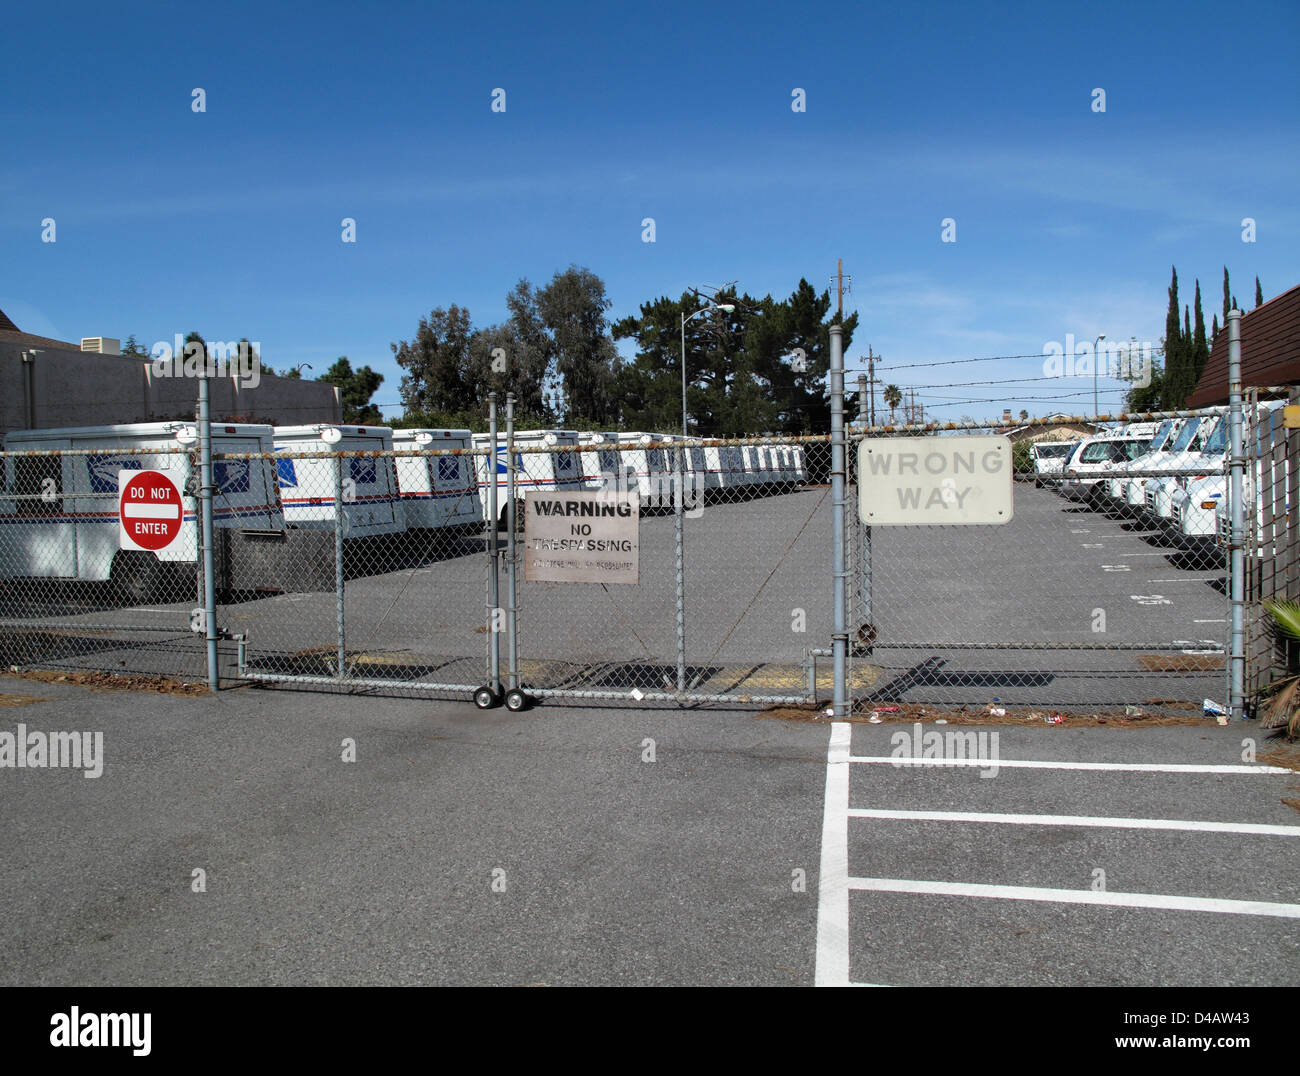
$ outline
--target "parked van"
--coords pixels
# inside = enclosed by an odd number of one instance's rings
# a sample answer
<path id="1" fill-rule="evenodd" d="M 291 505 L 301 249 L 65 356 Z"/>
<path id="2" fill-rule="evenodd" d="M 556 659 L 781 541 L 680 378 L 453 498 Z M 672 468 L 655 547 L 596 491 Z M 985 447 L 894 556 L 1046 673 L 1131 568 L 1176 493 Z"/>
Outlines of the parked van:
<path id="1" fill-rule="evenodd" d="M 573 430 L 517 430 L 514 435 L 516 479 L 516 489 L 521 503 L 524 493 L 535 490 L 583 490 L 586 482 L 580 459 L 578 434 Z M 498 520 L 504 525 L 507 517 L 508 476 L 506 435 L 499 430 L 495 447 L 495 478 L 497 489 Z M 474 456 L 478 471 L 479 495 L 486 518 L 489 482 L 494 478 L 487 473 L 487 452 L 491 450 L 491 434 L 476 434 L 472 435 L 474 446 L 486 454 Z M 539 451 L 567 447 L 567 451 Z"/>
<path id="2" fill-rule="evenodd" d="M 1035 475 L 1035 486 L 1040 488 L 1059 484 L 1059 478 L 1067 460 L 1078 445 L 1079 441 L 1040 441 L 1032 443 L 1031 454 Z"/>
<path id="3" fill-rule="evenodd" d="M 33 578 L 113 582 L 124 599 L 135 603 L 194 594 L 198 554 L 199 466 L 188 454 L 198 446 L 196 426 L 176 421 L 133 424 L 12 431 L 3 440 L 7 452 L 67 452 L 71 454 L 5 458 L 0 496 L 0 578 Z M 284 537 L 285 523 L 270 460 L 215 460 L 213 466 L 213 522 L 222 540 L 237 545 L 252 535 Z M 120 471 L 159 470 L 168 473 L 182 493 L 181 533 L 167 546 L 156 552 L 120 549 L 118 511 Z M 273 451 L 271 426 L 222 423 L 211 426 L 213 454 L 269 453 Z M 255 590 L 260 580 L 219 578 L 219 585 Z M 230 557 L 231 570 L 255 569 L 255 558 Z M 157 451 L 126 454 L 124 449 Z"/>
<path id="4" fill-rule="evenodd" d="M 431 454 L 394 457 L 396 479 L 407 528 L 414 530 L 445 530 L 462 534 L 475 533 L 482 529 L 484 518 L 473 455 L 440 455 L 436 450 L 459 449 L 474 449 L 472 434 L 468 429 L 401 429 L 393 431 L 393 449 L 421 449 Z"/>
<path id="5" fill-rule="evenodd" d="M 1151 441 L 1142 437 L 1131 437 L 1113 434 L 1098 434 L 1081 441 L 1067 461 L 1063 470 L 1060 491 L 1067 499 L 1087 501 L 1097 505 L 1104 494 L 1104 488 L 1099 485 L 1117 465 L 1133 460 L 1148 450 Z"/>
<path id="6" fill-rule="evenodd" d="M 1168 419 L 1161 423 L 1143 452 L 1131 459 L 1117 462 L 1111 469 L 1111 473 L 1103 484 L 1106 496 L 1112 502 L 1126 503 L 1127 498 L 1127 489 L 1128 479 L 1124 472 L 1135 469 L 1148 469 L 1158 464 L 1162 453 L 1166 452 L 1185 423 L 1184 419 Z"/>
<path id="7" fill-rule="evenodd" d="M 304 458 L 294 453 L 325 452 L 380 452 L 393 450 L 392 428 L 318 424 L 274 428 L 275 451 L 283 457 L 277 463 L 280 492 L 286 524 L 291 528 L 333 530 L 335 523 L 336 460 L 327 457 Z M 401 533 L 407 526 L 399 498 L 393 456 L 352 456 L 343 458 L 344 506 L 343 519 L 345 540 Z"/>
<path id="8" fill-rule="evenodd" d="M 1191 419 L 1180 434 L 1160 468 L 1178 473 L 1145 479 L 1140 506 L 1151 521 L 1164 525 L 1176 524 L 1176 515 L 1173 496 L 1192 476 L 1188 472 L 1222 468 L 1225 453 L 1227 424 L 1221 416 L 1211 415 Z"/>

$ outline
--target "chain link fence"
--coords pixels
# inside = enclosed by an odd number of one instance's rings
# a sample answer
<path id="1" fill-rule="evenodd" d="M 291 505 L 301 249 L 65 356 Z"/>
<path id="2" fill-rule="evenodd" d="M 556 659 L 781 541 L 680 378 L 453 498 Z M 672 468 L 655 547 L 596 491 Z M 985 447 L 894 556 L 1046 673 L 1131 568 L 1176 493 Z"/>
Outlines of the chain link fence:
<path id="1" fill-rule="evenodd" d="M 925 437 L 920 469 L 981 428 L 860 430 L 845 440 L 844 576 L 834 575 L 833 445 L 831 436 L 687 440 L 659 432 L 514 431 L 508 413 L 494 432 L 328 427 L 212 426 L 213 623 L 220 681 L 296 685 L 325 690 L 430 693 L 522 707 L 549 697 L 692 706 L 825 704 L 832 696 L 835 589 L 842 586 L 847 632 L 846 694 L 858 713 L 887 706 L 1187 709 L 1224 696 L 1229 604 L 1221 526 L 1227 494 L 1220 409 L 1150 417 L 1144 452 L 1104 459 L 1100 470 L 1043 477 L 1013 447 L 1006 466 L 1017 466 L 1011 517 L 999 525 L 866 525 L 859 517 L 858 452 L 905 435 Z M 81 669 L 201 678 L 206 670 L 200 452 L 191 426 L 155 424 L 126 433 L 34 431 L 7 438 L 0 498 L 0 656 L 5 666 Z M 1291 517 L 1293 435 L 1264 403 L 1246 409 L 1257 478 L 1248 483 L 1246 519 L 1257 513 L 1250 598 L 1293 594 L 1297 560 Z M 122 485 L 134 472 L 162 472 L 177 490 L 173 538 L 156 552 L 123 543 Z M 561 581 L 546 571 L 605 534 L 632 544 L 579 581 Z M 629 509 L 624 531 L 602 529 L 607 521 L 546 518 L 555 505 L 602 501 Z M 1253 689 L 1281 662 L 1261 617 L 1251 619 Z M 1179 430 L 1156 466 L 1150 449 L 1166 420 Z M 1126 485 L 1111 487 L 1121 461 Z"/>

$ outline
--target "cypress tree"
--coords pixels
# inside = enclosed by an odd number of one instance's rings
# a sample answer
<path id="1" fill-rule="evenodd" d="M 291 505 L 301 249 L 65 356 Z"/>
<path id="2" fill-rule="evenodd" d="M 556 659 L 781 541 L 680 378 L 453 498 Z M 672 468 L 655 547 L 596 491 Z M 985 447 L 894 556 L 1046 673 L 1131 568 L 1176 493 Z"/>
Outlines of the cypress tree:
<path id="1" fill-rule="evenodd" d="M 1257 309 L 1263 303 L 1262 289 L 1258 275 L 1256 278 L 1256 290 L 1255 305 Z"/>
<path id="2" fill-rule="evenodd" d="M 1219 327 L 1217 313 L 1213 318 L 1213 323 L 1210 338 L 1211 345 L 1216 337 L 1217 338 Z"/>
<path id="3" fill-rule="evenodd" d="M 1182 373 L 1183 350 L 1180 345 L 1181 331 L 1178 308 L 1178 293 L 1176 267 L 1173 267 L 1171 284 L 1168 290 L 1168 303 L 1164 344 L 1164 385 L 1162 407 L 1167 410 L 1175 409 L 1182 400 L 1178 395 L 1183 380 Z"/>
<path id="4" fill-rule="evenodd" d="M 1209 352 L 1204 321 L 1199 281 L 1197 279 L 1195 293 L 1195 327 L 1192 342 L 1192 353 L 1193 359 L 1192 366 L 1194 373 L 1194 383 L 1198 385 L 1208 360 Z"/>
<path id="5" fill-rule="evenodd" d="M 1225 265 L 1224 269 L 1223 288 L 1223 323 L 1227 325 L 1228 313 L 1232 309 L 1230 297 L 1229 275 Z"/>

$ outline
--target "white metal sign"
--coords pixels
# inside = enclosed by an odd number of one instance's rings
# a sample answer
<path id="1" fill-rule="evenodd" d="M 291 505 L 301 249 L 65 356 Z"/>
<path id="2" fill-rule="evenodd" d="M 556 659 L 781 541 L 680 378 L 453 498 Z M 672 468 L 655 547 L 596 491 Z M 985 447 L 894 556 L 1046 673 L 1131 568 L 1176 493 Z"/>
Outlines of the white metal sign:
<path id="1" fill-rule="evenodd" d="M 1013 475 L 1011 443 L 1005 435 L 887 438 L 861 441 L 858 460 L 859 513 L 861 521 L 871 526 L 1004 524 L 1013 518 Z"/>
<path id="2" fill-rule="evenodd" d="M 639 497 L 638 493 L 529 491 L 525 495 L 525 581 L 625 583 L 635 585 L 638 581 Z"/>

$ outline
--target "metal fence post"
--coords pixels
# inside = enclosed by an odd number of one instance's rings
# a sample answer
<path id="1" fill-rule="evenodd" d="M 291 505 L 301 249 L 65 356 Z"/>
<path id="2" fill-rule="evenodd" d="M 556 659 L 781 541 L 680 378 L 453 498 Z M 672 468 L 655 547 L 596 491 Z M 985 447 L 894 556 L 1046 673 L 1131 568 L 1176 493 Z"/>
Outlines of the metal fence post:
<path id="1" fill-rule="evenodd" d="M 677 657 L 676 679 L 678 695 L 684 694 L 686 689 L 684 591 L 684 537 L 683 522 L 684 510 L 685 456 L 686 449 L 685 440 L 677 453 L 677 472 L 674 497 L 675 573 Z"/>
<path id="2" fill-rule="evenodd" d="M 1229 656 L 1229 718 L 1243 717 L 1245 701 L 1244 563 L 1243 546 L 1245 539 L 1245 506 L 1243 502 L 1243 477 L 1246 447 L 1243 439 L 1240 325 L 1241 312 L 1234 309 L 1227 314 L 1229 337 L 1228 370 L 1230 401 L 1229 507 L 1230 511 L 1229 554 L 1229 601 L 1230 623 Z"/>
<path id="3" fill-rule="evenodd" d="M 501 696 L 500 667 L 500 625 L 497 617 L 500 607 L 499 584 L 499 566 L 497 472 L 497 394 L 492 391 L 489 395 L 489 455 L 485 465 L 485 479 L 487 483 L 488 513 L 488 534 L 489 550 L 487 592 L 488 662 L 486 682 L 496 695 Z"/>
<path id="4" fill-rule="evenodd" d="M 214 563 L 214 534 L 212 492 L 212 460 L 209 382 L 205 375 L 199 378 L 199 405 L 198 416 L 200 451 L 200 490 L 201 510 L 200 533 L 206 652 L 206 669 L 209 689 L 214 692 L 219 689 Z"/>
<path id="5" fill-rule="evenodd" d="M 843 383 L 842 326 L 832 325 L 830 329 L 830 351 L 829 384 L 831 400 L 831 458 L 833 609 L 833 718 L 840 720 L 848 716 L 847 665 L 848 638 L 846 612 L 846 594 L 847 576 L 845 550 L 845 489 L 846 485 L 843 407 Z"/>
<path id="6" fill-rule="evenodd" d="M 516 563 L 516 486 L 517 480 L 514 447 L 514 393 L 507 393 L 506 399 L 507 447 L 507 590 L 508 670 L 508 685 L 511 691 L 520 688 L 518 669 Z"/>
<path id="7" fill-rule="evenodd" d="M 337 657 L 336 678 L 343 679 L 345 674 L 345 582 L 344 559 L 344 535 L 343 472 L 344 458 L 340 451 L 335 456 L 334 479 L 334 507 L 335 511 L 334 534 L 336 608 Z"/>

